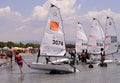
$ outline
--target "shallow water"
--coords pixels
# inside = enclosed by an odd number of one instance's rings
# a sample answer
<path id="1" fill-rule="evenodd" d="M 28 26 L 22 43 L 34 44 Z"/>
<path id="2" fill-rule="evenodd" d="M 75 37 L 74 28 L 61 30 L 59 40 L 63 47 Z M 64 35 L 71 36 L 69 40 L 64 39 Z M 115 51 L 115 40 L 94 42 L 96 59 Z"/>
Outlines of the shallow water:
<path id="1" fill-rule="evenodd" d="M 108 64 L 108 67 L 106 68 L 103 67 L 103 68 L 100 67 L 95 64 L 94 63 L 94 68 L 88 68 L 88 65 L 82 64 L 78 65 L 77 68 L 81 71 L 77 73 L 65 74 L 51 74 L 53 75 L 49 74 L 44 73 L 46 72 L 30 69 L 25 63 L 24 66 L 24 72 L 23 76 L 22 73 L 21 75 L 19 69 L 16 63 L 13 62 L 13 67 L 11 68 L 10 66 L 6 65 L 0 67 L 0 81 L 1 81 L 0 83 L 120 83 L 120 65 L 112 64 Z M 24 58 L 26 62 L 33 61 L 37 60 L 36 59 L 36 56 L 31 56 L 27 57 L 22 57 Z"/>

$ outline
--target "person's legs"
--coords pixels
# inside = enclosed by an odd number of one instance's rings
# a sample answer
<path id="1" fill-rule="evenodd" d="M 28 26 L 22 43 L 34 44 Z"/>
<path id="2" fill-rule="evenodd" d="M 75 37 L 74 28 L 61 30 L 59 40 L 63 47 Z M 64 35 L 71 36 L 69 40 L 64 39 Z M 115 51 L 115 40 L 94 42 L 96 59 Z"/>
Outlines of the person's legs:
<path id="1" fill-rule="evenodd" d="M 85 57 L 84 60 L 86 64 L 87 62 L 86 58 Z"/>
<path id="2" fill-rule="evenodd" d="M 23 64 L 18 64 L 21 74 L 23 74 Z"/>

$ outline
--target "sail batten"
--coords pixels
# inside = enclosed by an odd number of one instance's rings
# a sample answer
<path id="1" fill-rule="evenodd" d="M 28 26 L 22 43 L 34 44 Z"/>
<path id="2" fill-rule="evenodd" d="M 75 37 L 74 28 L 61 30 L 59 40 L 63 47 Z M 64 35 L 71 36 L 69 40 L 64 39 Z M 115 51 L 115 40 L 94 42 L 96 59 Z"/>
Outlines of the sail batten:
<path id="1" fill-rule="evenodd" d="M 48 17 L 47 23 L 45 29 L 43 38 L 41 43 L 40 50 L 40 54 L 43 56 L 64 56 L 65 52 L 66 54 L 65 43 L 64 36 L 63 27 L 62 20 L 59 8 L 55 7 L 57 6 L 51 5 L 50 10 Z"/>

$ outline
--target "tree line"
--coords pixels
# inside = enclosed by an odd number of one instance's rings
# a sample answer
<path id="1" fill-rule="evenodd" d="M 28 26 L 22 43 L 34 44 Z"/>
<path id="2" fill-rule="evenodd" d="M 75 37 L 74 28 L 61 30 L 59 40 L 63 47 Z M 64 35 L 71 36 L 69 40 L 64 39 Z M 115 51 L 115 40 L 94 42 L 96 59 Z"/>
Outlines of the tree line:
<path id="1" fill-rule="evenodd" d="M 23 44 L 22 42 L 18 43 L 12 42 L 13 41 L 9 41 L 7 42 L 0 42 L 0 46 L 1 48 L 6 46 L 10 48 L 13 47 L 20 47 L 25 48 L 30 47 L 39 48 L 40 46 L 40 44 L 29 43 Z"/>
<path id="2" fill-rule="evenodd" d="M 40 47 L 40 44 L 28 43 L 25 44 L 21 42 L 19 43 L 17 43 L 10 41 L 6 42 L 0 42 L 0 48 L 2 48 L 6 46 L 10 48 L 13 47 L 20 47 L 25 48 L 29 47 L 38 48 Z M 75 45 L 73 44 L 66 44 L 66 48 L 75 48 Z"/>
<path id="3" fill-rule="evenodd" d="M 38 48 L 40 47 L 40 44 L 29 43 L 23 44 L 22 42 L 18 43 L 12 42 L 13 41 L 9 41 L 7 42 L 0 42 L 0 48 L 2 48 L 6 46 L 10 48 L 13 47 L 20 47 L 25 48 L 29 47 Z M 75 48 L 75 44 L 66 44 L 66 48 Z M 118 45 L 118 48 L 120 48 L 120 45 Z"/>

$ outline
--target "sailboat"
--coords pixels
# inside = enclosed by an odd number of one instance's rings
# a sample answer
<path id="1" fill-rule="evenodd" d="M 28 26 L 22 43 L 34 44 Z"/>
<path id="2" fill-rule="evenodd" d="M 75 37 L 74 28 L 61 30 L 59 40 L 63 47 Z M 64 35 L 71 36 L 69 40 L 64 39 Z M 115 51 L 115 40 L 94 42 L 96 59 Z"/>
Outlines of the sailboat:
<path id="1" fill-rule="evenodd" d="M 94 18 L 93 17 L 92 27 L 91 25 L 90 31 L 88 43 L 88 45 L 87 49 L 90 54 L 90 63 L 89 68 L 93 68 L 93 67 L 92 63 L 95 63 L 100 61 L 100 56 L 97 55 L 100 55 L 100 49 L 103 48 L 104 48 L 104 40 L 105 36 L 101 25 L 98 19 Z"/>
<path id="2" fill-rule="evenodd" d="M 108 60 L 106 60 L 104 61 L 108 63 L 109 62 L 115 62 L 113 54 L 117 53 L 118 47 L 118 39 L 115 25 L 113 18 L 109 17 L 107 17 L 106 20 L 105 34 L 105 51 L 106 55 L 112 55 L 112 57 L 114 59 Z"/>
<path id="3" fill-rule="evenodd" d="M 113 19 L 111 17 L 107 17 L 105 31 L 105 46 L 106 54 L 112 54 L 117 52 L 118 48 L 118 41 L 116 29 Z"/>
<path id="4" fill-rule="evenodd" d="M 87 49 L 87 45 L 88 39 L 84 30 L 83 26 L 79 21 L 78 23 L 76 31 L 77 29 L 76 40 L 75 46 L 76 52 L 77 53 L 82 53 L 82 50 L 86 50 Z"/>
<path id="5" fill-rule="evenodd" d="M 79 22 L 77 24 L 76 33 L 76 37 L 75 48 L 77 55 L 78 53 L 79 62 L 81 57 L 80 56 L 83 50 L 86 51 L 87 49 L 87 45 L 88 39 L 86 33 L 85 33 L 83 25 Z M 88 59 L 87 62 L 89 62 Z"/>
<path id="6" fill-rule="evenodd" d="M 61 16 L 59 8 L 52 4 L 51 4 L 49 13 L 47 23 L 45 29 L 43 38 L 41 43 L 40 50 L 38 53 L 38 55 L 37 62 L 33 62 L 29 64 L 28 64 L 30 68 L 34 69 L 47 71 L 52 72 L 56 72 L 54 73 L 58 72 L 59 74 L 59 72 L 70 73 L 76 72 L 77 69 L 74 67 L 70 65 L 69 66 L 69 61 L 71 61 L 67 58 L 65 58 L 66 51 L 65 44 L 65 38 L 63 29 L 63 25 Z M 61 58 L 47 63 L 41 63 L 38 61 L 39 56 L 43 57 L 47 57 L 56 58 L 54 57 Z M 65 63 L 66 62 L 68 63 Z"/>
<path id="7" fill-rule="evenodd" d="M 98 19 L 94 18 L 93 17 L 93 22 L 91 27 L 90 30 L 89 38 L 88 43 L 88 48 L 87 48 L 89 52 L 90 53 L 94 55 L 99 55 L 100 53 L 100 49 L 103 48 L 104 48 L 104 38 L 105 36 L 101 25 Z"/>

